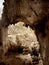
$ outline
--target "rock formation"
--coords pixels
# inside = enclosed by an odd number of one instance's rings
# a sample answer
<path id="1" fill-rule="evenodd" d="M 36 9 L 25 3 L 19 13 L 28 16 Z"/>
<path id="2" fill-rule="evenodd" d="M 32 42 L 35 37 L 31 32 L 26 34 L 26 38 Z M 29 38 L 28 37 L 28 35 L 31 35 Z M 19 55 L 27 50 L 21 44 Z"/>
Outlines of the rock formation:
<path id="1" fill-rule="evenodd" d="M 15 59 L 16 58 L 15 62 L 16 61 L 18 60 L 16 59 L 20 59 L 18 61 L 19 63 L 19 61 L 22 62 L 23 62 L 21 65 L 25 65 L 23 64 L 24 62 L 25 64 L 26 65 L 28 64 L 29 65 L 29 64 L 32 65 L 36 64 L 40 64 L 40 61 L 42 64 L 42 61 L 39 50 L 40 48 L 40 47 L 39 43 L 35 34 L 35 31 L 30 28 L 29 26 L 27 27 L 24 26 L 26 25 L 22 22 L 18 22 L 18 23 L 13 25 L 13 24 L 8 26 L 8 27 L 4 29 L 2 38 L 3 44 L 4 55 L 3 58 L 5 63 L 9 63 L 13 64 L 11 62 L 10 59 L 12 60 L 12 57 L 8 57 L 12 55 L 13 55 L 13 59 Z M 16 63 L 17 65 L 17 61 Z M 15 60 L 13 60 L 13 61 L 14 61 Z M 20 60 L 21 60 L 22 61 L 20 61 Z M 20 65 L 20 64 L 18 64 L 19 65 Z"/>
<path id="2" fill-rule="evenodd" d="M 43 60 L 44 65 L 49 65 L 49 52 L 48 54 L 49 50 L 49 24 L 48 26 L 49 22 L 49 1 L 47 0 L 4 0 L 4 4 L 3 2 L 4 7 L 2 17 L 2 23 L 1 24 L 3 28 L 3 26 L 6 27 L 2 29 L 2 31 L 6 31 L 7 30 L 6 26 L 8 26 L 10 24 L 14 24 L 19 21 L 21 21 L 25 22 L 26 26 L 29 26 L 27 25 L 31 26 L 32 29 L 35 29 L 38 40 L 40 43 L 41 49 L 40 53 L 41 51 L 41 55 Z M 3 32 L 3 34 L 4 34 L 4 33 Z M 14 62 L 13 61 L 13 63 L 14 63 Z"/>
<path id="3" fill-rule="evenodd" d="M 30 25 L 38 21 L 39 22 L 41 19 L 48 15 L 48 12 L 49 10 L 48 10 L 49 5 L 48 5 L 49 3 L 47 1 L 45 2 L 45 1 L 39 0 L 38 2 L 37 0 L 30 0 L 28 1 L 28 0 L 12 0 L 12 2 L 10 0 L 4 0 L 3 6 L 4 4 L 3 15 L 2 16 L 4 22 L 3 22 L 2 25 L 6 26 L 5 25 L 9 25 L 10 23 L 14 23 L 19 21 L 24 21 L 25 23 Z M 6 22 L 5 24 L 3 23 Z M 28 21 L 26 22 L 26 21 Z M 47 2 L 47 3 L 46 2 Z"/>

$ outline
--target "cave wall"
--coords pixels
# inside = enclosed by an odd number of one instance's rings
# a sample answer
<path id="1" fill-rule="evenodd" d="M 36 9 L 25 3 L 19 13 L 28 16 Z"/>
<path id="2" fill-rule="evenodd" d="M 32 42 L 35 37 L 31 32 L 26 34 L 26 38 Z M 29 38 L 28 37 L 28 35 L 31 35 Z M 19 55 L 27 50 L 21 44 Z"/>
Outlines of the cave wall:
<path id="1" fill-rule="evenodd" d="M 8 25 L 10 23 L 14 23 L 20 21 L 20 20 L 23 21 L 28 24 L 30 25 L 38 21 L 38 20 L 42 20 L 40 19 L 42 18 L 48 14 L 48 9 L 49 5 L 47 4 L 49 4 L 46 0 L 46 3 L 45 1 L 41 2 L 43 1 L 41 0 L 36 1 L 38 0 L 12 0 L 12 2 L 9 0 L 4 0 L 3 6 L 4 4 L 3 13 L 2 17 L 4 22 L 2 22 L 2 25 Z M 6 22 L 5 24 L 3 23 Z M 26 22 L 26 21 L 27 21 L 28 22 Z M 7 24 L 7 22 L 8 22 L 8 23 Z"/>
<path id="2" fill-rule="evenodd" d="M 16 22 L 21 21 L 25 22 L 26 24 L 31 26 L 31 27 L 35 29 L 37 36 L 38 39 L 40 43 L 41 47 L 41 55 L 43 59 L 44 65 L 49 65 L 49 52 L 48 54 L 49 50 L 49 33 L 48 35 L 49 31 L 49 24 L 48 26 L 49 23 L 49 18 L 48 20 L 49 16 L 49 4 L 48 6 L 49 2 L 48 0 L 10 0 L 12 1 L 8 0 L 4 0 L 3 6 L 4 5 L 2 17 L 2 26 L 8 26 L 8 25 Z M 47 22 L 48 22 L 48 23 L 47 24 Z M 48 30 L 47 28 L 48 27 Z"/>
<path id="3" fill-rule="evenodd" d="M 49 65 L 49 52 L 48 54 L 49 50 L 49 20 L 46 22 L 37 24 L 36 26 L 35 24 L 35 28 L 36 34 L 41 46 L 40 48 L 40 52 L 43 60 L 43 65 Z M 44 25 L 44 23 L 45 23 L 45 24 Z"/>

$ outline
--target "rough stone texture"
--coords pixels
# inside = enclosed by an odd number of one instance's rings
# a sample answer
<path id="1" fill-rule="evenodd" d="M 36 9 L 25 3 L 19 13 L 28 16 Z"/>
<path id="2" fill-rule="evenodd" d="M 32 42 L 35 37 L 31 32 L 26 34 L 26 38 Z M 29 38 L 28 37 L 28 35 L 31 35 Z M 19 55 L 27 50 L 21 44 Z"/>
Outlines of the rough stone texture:
<path id="1" fill-rule="evenodd" d="M 49 65 L 49 55 L 48 50 L 49 52 L 49 46 L 48 48 L 49 44 L 49 33 L 48 35 L 49 31 L 49 21 L 43 23 L 42 22 L 37 24 L 38 25 L 35 25 L 36 34 L 40 43 L 41 48 L 41 52 L 40 50 L 42 56 L 44 65 L 47 65 L 45 64 Z"/>
<path id="2" fill-rule="evenodd" d="M 1 35 L 0 36 L 0 46 L 1 44 Z M 1 30 L 0 29 L 0 34 L 1 34 Z"/>
<path id="3" fill-rule="evenodd" d="M 41 0 L 36 1 L 38 0 L 12 0 L 12 2 L 9 0 L 3 0 L 6 1 L 2 4 L 4 4 L 3 15 L 2 17 L 4 22 L 1 24 L 6 25 L 7 25 L 11 23 L 14 23 L 20 21 L 24 21 L 25 23 L 30 25 L 38 21 L 38 22 L 43 18 L 46 16 L 48 16 L 49 12 L 48 14 L 49 10 L 48 8 L 49 6 L 49 2 L 45 1 L 47 2 L 45 2 Z M 6 22 L 5 24 L 3 23 Z M 27 21 L 27 22 L 26 23 L 26 21 Z"/>
<path id="4" fill-rule="evenodd" d="M 13 25 L 13 24 L 8 26 L 8 27 L 4 29 L 5 30 L 1 32 L 3 32 L 2 42 L 3 40 L 3 46 L 4 54 L 3 52 L 4 56 L 3 54 L 3 60 L 4 62 L 10 64 L 8 65 L 13 65 L 14 62 L 15 64 L 16 65 L 16 64 L 21 65 L 19 64 L 24 65 L 32 65 L 36 64 L 34 65 L 38 64 L 42 64 L 42 61 L 39 51 L 40 46 L 36 36 L 35 33 L 36 32 L 29 27 L 30 26 L 26 27 L 25 28 L 25 24 L 23 22 L 19 22 L 19 23 Z"/>
<path id="5" fill-rule="evenodd" d="M 20 20 L 21 21 L 22 20 L 23 21 L 27 24 L 31 26 L 33 27 L 31 28 L 34 28 L 36 32 L 37 36 L 41 46 L 41 51 L 40 51 L 42 56 L 44 65 L 49 65 L 49 52 L 48 54 L 49 50 L 49 24 L 48 26 L 49 22 L 49 1 L 47 0 L 3 0 L 5 1 L 4 3 L 3 16 L 2 17 L 3 21 L 2 19 L 3 23 L 2 21 L 2 27 L 4 24 L 4 26 L 8 25 L 12 23 L 18 22 Z M 35 24 L 34 25 L 32 24 L 34 21 Z M 48 25 L 47 23 L 48 21 Z M 26 6 L 25 7 L 25 5 L 26 5 Z M 26 21 L 27 21 L 27 22 L 26 23 Z M 35 23 L 36 22 L 38 23 Z M 39 22 L 40 22 L 40 23 L 39 24 Z M 4 29 L 4 31 L 5 31 L 5 30 Z"/>
<path id="6" fill-rule="evenodd" d="M 1 24 L 1 19 L 0 22 L 0 45 L 2 45 L 2 42 L 1 37 L 2 37 L 1 33 L 1 29 L 2 25 Z"/>

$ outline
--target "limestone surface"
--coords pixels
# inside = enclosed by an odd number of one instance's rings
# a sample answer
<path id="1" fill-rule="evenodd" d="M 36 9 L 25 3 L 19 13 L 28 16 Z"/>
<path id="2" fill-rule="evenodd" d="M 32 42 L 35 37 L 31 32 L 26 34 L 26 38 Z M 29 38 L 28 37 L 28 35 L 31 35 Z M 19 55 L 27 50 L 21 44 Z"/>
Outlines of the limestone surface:
<path id="1" fill-rule="evenodd" d="M 5 30 L 3 36 L 3 44 L 4 56 L 5 60 L 4 58 L 5 63 L 11 64 L 10 65 L 14 63 L 16 61 L 16 64 L 21 65 L 19 64 L 17 63 L 21 62 L 23 62 L 20 64 L 22 65 L 26 64 L 24 65 L 28 64 L 32 65 L 37 64 L 40 62 L 41 58 L 39 51 L 40 47 L 39 43 L 35 34 L 35 31 L 30 28 L 30 26 L 26 27 L 24 23 L 20 21 L 21 22 L 19 22 L 15 24 L 11 24 L 5 29 L 3 30 Z M 17 61 L 18 58 L 18 62 Z M 12 63 L 12 62 L 13 62 L 13 63 Z"/>

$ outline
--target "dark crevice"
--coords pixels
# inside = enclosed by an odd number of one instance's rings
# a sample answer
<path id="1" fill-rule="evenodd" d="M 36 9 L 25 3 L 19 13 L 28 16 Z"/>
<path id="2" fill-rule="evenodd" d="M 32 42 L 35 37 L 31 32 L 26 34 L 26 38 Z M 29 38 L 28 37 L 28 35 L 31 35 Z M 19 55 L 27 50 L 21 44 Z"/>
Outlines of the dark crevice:
<path id="1" fill-rule="evenodd" d="M 9 53 L 19 53 L 19 54 L 23 53 L 23 48 L 19 46 L 20 47 L 15 47 L 17 46 L 10 48 L 8 50 Z"/>
<path id="2" fill-rule="evenodd" d="M 38 15 L 34 9 L 30 6 L 30 9 L 34 12 L 37 17 L 38 17 Z"/>
<path id="3" fill-rule="evenodd" d="M 42 36 L 45 37 L 46 35 L 45 31 L 45 27 L 46 23 L 48 20 L 47 16 L 44 17 L 39 21 L 40 22 L 35 25 L 33 25 L 33 26 L 35 30 L 40 32 L 41 34 L 42 32 Z"/>
<path id="4" fill-rule="evenodd" d="M 33 55 L 38 57 L 39 56 L 39 52 L 35 51 L 37 50 L 35 48 L 32 52 L 32 56 Z"/>
<path id="5" fill-rule="evenodd" d="M 17 51 L 19 54 L 23 53 L 23 48 L 19 47 Z"/>
<path id="6" fill-rule="evenodd" d="M 0 65 L 7 65 L 3 62 L 0 62 Z"/>

